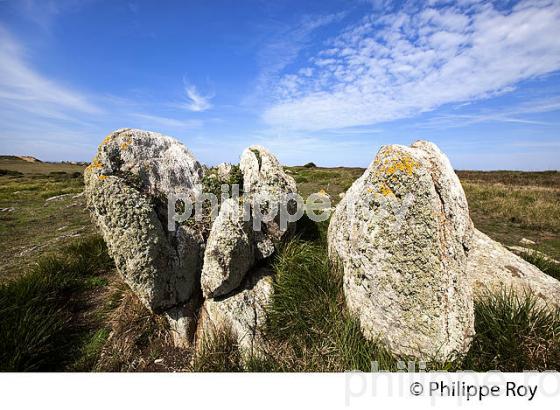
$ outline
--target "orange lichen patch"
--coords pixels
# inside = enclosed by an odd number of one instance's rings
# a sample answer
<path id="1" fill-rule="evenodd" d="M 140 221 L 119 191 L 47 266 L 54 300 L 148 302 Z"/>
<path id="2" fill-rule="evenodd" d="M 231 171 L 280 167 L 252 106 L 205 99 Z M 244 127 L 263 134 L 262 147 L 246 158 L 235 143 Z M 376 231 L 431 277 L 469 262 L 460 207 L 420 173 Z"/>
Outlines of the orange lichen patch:
<path id="1" fill-rule="evenodd" d="M 100 180 L 104 180 L 108 178 L 106 175 L 99 175 L 98 178 Z"/>
<path id="2" fill-rule="evenodd" d="M 386 152 L 388 154 L 387 157 L 379 167 L 378 170 L 386 176 L 392 176 L 398 172 L 402 172 L 408 175 L 412 175 L 415 169 L 419 167 L 419 163 L 406 153 L 396 151 L 392 149 L 387 149 Z"/>
<path id="3" fill-rule="evenodd" d="M 329 196 L 329 195 L 324 189 L 320 189 L 322 190 L 318 191 L 318 194 L 324 196 Z"/>
<path id="4" fill-rule="evenodd" d="M 88 168 L 95 169 L 99 169 L 103 167 L 103 165 L 99 160 L 95 159 L 88 167 Z"/>
<path id="5" fill-rule="evenodd" d="M 374 189 L 370 187 L 368 189 L 367 187 L 367 192 L 370 193 L 374 192 Z"/>
<path id="6" fill-rule="evenodd" d="M 132 142 L 131 138 L 129 138 L 120 144 L 120 148 L 121 150 L 125 150 L 130 146 Z"/>
<path id="7" fill-rule="evenodd" d="M 397 160 L 390 166 L 387 168 L 386 172 L 389 176 L 399 171 L 405 172 L 408 175 L 412 175 L 413 171 L 419 164 L 409 156 L 403 156 Z"/>
<path id="8" fill-rule="evenodd" d="M 395 195 L 394 193 L 388 185 L 384 182 L 382 182 L 379 190 L 382 195 L 386 196 L 393 195 L 393 196 Z"/>
<path id="9" fill-rule="evenodd" d="M 112 133 L 108 135 L 104 138 L 104 139 L 100 145 L 104 145 L 108 143 L 112 139 L 113 135 Z"/>

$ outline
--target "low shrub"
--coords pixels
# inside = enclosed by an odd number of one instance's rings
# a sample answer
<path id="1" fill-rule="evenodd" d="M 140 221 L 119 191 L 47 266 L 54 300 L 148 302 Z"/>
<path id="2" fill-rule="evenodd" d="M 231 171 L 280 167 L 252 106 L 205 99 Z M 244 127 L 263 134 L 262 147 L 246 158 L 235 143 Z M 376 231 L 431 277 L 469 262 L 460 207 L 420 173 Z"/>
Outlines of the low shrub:
<path id="1" fill-rule="evenodd" d="M 21 176 L 25 175 L 21 172 L 12 170 L 3 169 L 0 169 L 0 176 L 6 175 L 9 176 Z"/>

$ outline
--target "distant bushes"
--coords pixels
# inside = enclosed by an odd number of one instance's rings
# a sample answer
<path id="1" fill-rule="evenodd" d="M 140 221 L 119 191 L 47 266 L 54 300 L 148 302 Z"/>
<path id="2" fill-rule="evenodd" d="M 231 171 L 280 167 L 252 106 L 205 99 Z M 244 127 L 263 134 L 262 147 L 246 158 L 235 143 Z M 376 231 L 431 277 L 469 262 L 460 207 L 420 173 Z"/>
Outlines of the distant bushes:
<path id="1" fill-rule="evenodd" d="M 50 177 L 51 176 L 54 176 L 70 178 L 80 178 L 82 177 L 82 173 L 77 171 L 69 173 L 65 171 L 53 171 L 49 172 Z"/>
<path id="2" fill-rule="evenodd" d="M 11 170 L 4 169 L 0 169 L 0 176 L 20 176 L 24 175 L 22 172 Z"/>
<path id="3" fill-rule="evenodd" d="M 317 167 L 315 163 L 311 162 L 308 163 L 307 162 L 304 166 L 303 164 L 303 167 L 308 168 L 315 168 Z"/>

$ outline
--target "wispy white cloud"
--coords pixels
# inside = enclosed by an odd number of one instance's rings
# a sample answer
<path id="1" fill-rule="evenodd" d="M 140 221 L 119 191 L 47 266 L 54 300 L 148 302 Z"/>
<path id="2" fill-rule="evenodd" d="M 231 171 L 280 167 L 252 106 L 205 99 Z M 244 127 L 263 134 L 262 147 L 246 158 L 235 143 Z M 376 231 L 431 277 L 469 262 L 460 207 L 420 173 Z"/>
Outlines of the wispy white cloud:
<path id="1" fill-rule="evenodd" d="M 281 71 L 294 62 L 298 57 L 302 49 L 313 43 L 312 35 L 318 30 L 342 19 L 346 13 L 342 12 L 333 14 L 314 16 L 302 16 L 296 24 L 282 23 L 275 22 L 274 30 L 270 30 L 269 24 L 266 25 L 266 30 L 274 33 L 273 35 L 266 38 L 263 45 L 256 56 L 259 69 L 259 73 L 255 81 L 255 92 L 247 99 L 253 102 L 262 98 L 279 79 Z M 308 68 L 299 73 L 303 76 L 310 76 L 314 73 L 311 68 Z"/>
<path id="2" fill-rule="evenodd" d="M 286 72 L 271 92 L 276 98 L 263 114 L 263 120 L 271 126 L 311 131 L 373 124 L 408 117 L 437 108 L 445 104 L 471 101 L 512 91 L 518 82 L 560 70 L 560 1 L 526 0 L 518 3 L 509 11 L 500 10 L 487 3 L 463 2 L 459 5 L 446 5 L 435 8 L 429 6 L 417 7 L 382 16 L 376 13 L 366 17 L 329 42 L 327 47 L 313 56 L 306 67 L 300 68 L 298 72 Z"/>
<path id="3" fill-rule="evenodd" d="M 188 110 L 195 112 L 200 112 L 205 111 L 213 107 L 210 102 L 213 97 L 212 94 L 204 96 L 198 90 L 195 85 L 189 84 L 185 86 L 185 90 L 188 100 L 185 106 Z"/>
<path id="4" fill-rule="evenodd" d="M 415 125 L 420 128 L 436 129 L 457 128 L 486 122 L 509 123 L 525 124 L 530 125 L 556 126 L 560 125 L 559 121 L 553 122 L 538 120 L 527 118 L 527 116 L 537 114 L 560 111 L 560 98 L 554 97 L 552 98 L 545 98 L 537 100 L 533 99 L 526 101 L 521 104 L 513 105 L 507 108 L 502 109 L 486 110 L 479 112 L 464 114 L 457 114 L 453 113 L 437 115 Z"/>
<path id="5" fill-rule="evenodd" d="M 83 94 L 64 85 L 43 76 L 26 61 L 24 51 L 20 45 L 10 34 L 6 29 L 0 26 L 0 85 L 0 103 L 4 109 L 13 109 L 27 111 L 45 117 L 69 119 L 68 112 L 98 113 L 102 111 Z"/>
<path id="6" fill-rule="evenodd" d="M 352 127 L 350 128 L 334 128 L 323 131 L 330 134 L 345 135 L 368 135 L 381 133 L 384 131 L 380 128 L 362 127 Z"/>
<path id="7" fill-rule="evenodd" d="M 112 129 L 127 127 L 144 128 L 181 136 L 185 131 L 201 128 L 204 124 L 203 120 L 185 117 L 184 107 L 169 107 L 167 103 L 147 98 L 130 98 L 124 95 L 109 95 L 98 92 L 85 92 L 47 76 L 34 66 L 29 57 L 29 50 L 5 28 L 0 24 L 0 123 L 4 124 L 0 132 L 0 152 L 31 152 L 35 155 L 44 159 L 88 159 L 93 153 L 102 136 Z M 189 95 L 189 104 L 196 112 L 208 108 L 209 102 L 192 88 Z"/>

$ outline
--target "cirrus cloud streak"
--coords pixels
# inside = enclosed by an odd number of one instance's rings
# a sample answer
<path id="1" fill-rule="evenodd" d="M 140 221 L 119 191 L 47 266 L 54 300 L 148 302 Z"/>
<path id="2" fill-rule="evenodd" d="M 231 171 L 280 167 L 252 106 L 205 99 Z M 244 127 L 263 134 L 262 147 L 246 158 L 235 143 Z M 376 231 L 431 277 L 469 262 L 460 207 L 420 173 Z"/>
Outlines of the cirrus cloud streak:
<path id="1" fill-rule="evenodd" d="M 445 104 L 476 100 L 512 91 L 518 82 L 555 72 L 560 68 L 560 1 L 527 0 L 519 2 L 509 10 L 500 10 L 490 4 L 477 3 L 436 7 L 409 7 L 396 13 L 382 16 L 371 14 L 327 43 L 327 47 L 310 59 L 308 65 L 293 73 L 285 73 L 274 90 L 275 100 L 263 113 L 263 120 L 271 126 L 308 131 L 368 125 L 409 117 L 435 109 Z"/>

